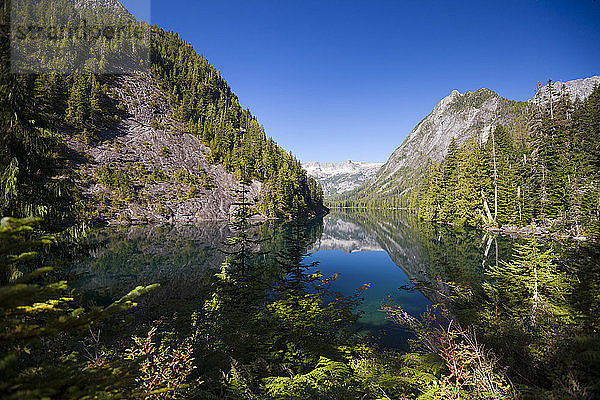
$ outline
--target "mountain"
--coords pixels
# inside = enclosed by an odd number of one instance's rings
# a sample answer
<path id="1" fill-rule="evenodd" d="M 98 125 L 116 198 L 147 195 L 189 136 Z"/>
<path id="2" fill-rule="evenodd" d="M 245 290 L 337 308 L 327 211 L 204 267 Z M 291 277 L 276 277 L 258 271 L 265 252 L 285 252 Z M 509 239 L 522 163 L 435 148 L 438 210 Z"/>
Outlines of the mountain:
<path id="1" fill-rule="evenodd" d="M 0 215 L 42 217 L 47 227 L 62 228 L 93 219 L 111 222 L 186 221 L 228 219 L 241 202 L 248 203 L 255 213 L 267 217 L 289 218 L 299 214 L 307 216 L 325 213 L 320 185 L 302 169 L 300 162 L 270 138 L 248 108 L 243 108 L 234 92 L 214 66 L 175 33 L 135 20 L 136 26 L 148 32 L 150 40 L 139 42 L 136 34 L 120 36 L 117 43 L 90 36 L 91 46 L 61 47 L 54 49 L 59 56 L 49 59 L 45 50 L 25 45 L 20 63 L 54 73 L 11 74 L 10 47 L 6 41 L 0 43 L 0 125 L 6 129 L 0 137 Z M 110 23 L 117 17 L 133 18 L 120 2 L 112 0 L 41 0 L 30 7 L 17 8 L 13 15 L 34 15 L 40 19 L 69 16 L 83 21 L 93 12 L 95 24 Z M 128 57 L 134 60 L 147 57 L 149 64 L 146 69 L 124 74 L 105 72 L 122 70 L 118 64 Z"/>
<path id="2" fill-rule="evenodd" d="M 571 101 L 582 100 L 590 96 L 595 86 L 600 84 L 600 75 L 586 78 L 573 80 L 565 82 L 558 82 L 547 84 L 537 91 L 533 98 L 527 101 L 530 103 L 535 103 L 539 100 L 546 102 L 550 97 L 551 94 L 555 101 L 563 92 L 567 94 Z"/>
<path id="3" fill-rule="evenodd" d="M 236 200 L 236 191 L 243 189 L 233 173 L 227 171 L 223 165 L 208 162 L 211 149 L 194 135 L 186 131 L 182 123 L 177 121 L 169 104 L 163 97 L 157 81 L 149 73 L 135 76 L 117 76 L 108 83 L 111 90 L 111 98 L 126 110 L 114 127 L 102 129 L 97 135 L 97 140 L 89 141 L 67 135 L 67 146 L 79 157 L 86 157 L 87 163 L 77 164 L 74 171 L 82 178 L 78 185 L 84 198 L 94 202 L 99 213 L 112 221 L 172 221 L 185 222 L 226 219 Z M 253 179 L 248 186 L 247 200 L 252 204 L 258 204 L 262 183 Z M 130 181 L 134 189 L 128 193 L 103 173 L 115 175 L 123 172 L 124 182 Z"/>
<path id="4" fill-rule="evenodd" d="M 358 162 L 348 160 L 338 163 L 303 162 L 302 166 L 310 176 L 314 177 L 320 183 L 323 188 L 325 195 L 329 196 L 341 194 L 351 191 L 357 188 L 374 176 L 377 171 L 384 163 Z"/>
<path id="5" fill-rule="evenodd" d="M 349 253 L 360 251 L 381 251 L 382 248 L 372 235 L 367 233 L 357 224 L 353 222 L 335 215 L 330 214 L 325 219 L 323 231 L 320 237 L 313 247 L 312 251 L 331 250 L 340 250 Z"/>
<path id="6" fill-rule="evenodd" d="M 493 91 L 485 88 L 470 92 L 462 93 L 455 90 L 437 104 L 429 115 L 422 120 L 411 132 L 404 141 L 392 154 L 376 175 L 349 196 L 356 201 L 367 201 L 392 195 L 405 195 L 419 180 L 430 161 L 440 162 L 447 153 L 453 137 L 459 146 L 473 137 L 480 143 L 485 143 L 493 128 L 501 123 L 514 131 L 524 130 L 527 123 L 526 119 L 537 100 L 547 101 L 551 92 L 555 99 L 562 92 L 569 95 L 572 100 L 589 96 L 595 85 L 600 84 L 600 75 L 589 78 L 556 83 L 542 87 L 533 98 L 525 102 L 506 100 Z"/>

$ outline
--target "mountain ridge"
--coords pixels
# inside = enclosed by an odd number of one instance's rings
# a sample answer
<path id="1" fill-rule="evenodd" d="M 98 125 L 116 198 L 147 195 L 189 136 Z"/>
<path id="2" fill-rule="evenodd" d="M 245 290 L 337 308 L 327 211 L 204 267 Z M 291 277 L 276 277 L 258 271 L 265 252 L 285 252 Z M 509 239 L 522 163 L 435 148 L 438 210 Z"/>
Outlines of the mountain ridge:
<path id="1" fill-rule="evenodd" d="M 302 169 L 299 161 L 270 138 L 249 108 L 242 108 L 235 93 L 216 68 L 175 33 L 144 22 L 135 22 L 149 34 L 148 50 L 142 52 L 136 38 L 123 35 L 117 44 L 89 35 L 90 53 L 77 46 L 62 47 L 48 67 L 62 73 L 10 75 L 10 63 L 0 63 L 0 68 L 6 79 L 0 87 L 5 103 L 1 117 L 3 125 L 14 127 L 1 136 L 0 173 L 0 213 L 17 217 L 44 217 L 45 224 L 60 229 L 80 223 L 106 222 L 111 223 L 227 220 L 241 203 L 248 204 L 253 213 L 271 218 L 289 218 L 294 215 L 311 216 L 325 213 L 320 185 Z M 84 20 L 92 14 L 97 24 L 114 22 L 114 17 L 131 16 L 117 0 L 41 0 L 29 9 L 15 8 L 15 17 L 34 15 L 41 20 L 68 16 L 74 21 Z M 134 57 L 148 55 L 149 68 L 126 73 L 96 73 L 109 59 L 120 65 L 120 53 Z M 31 47 L 30 51 L 23 53 L 23 65 L 45 66 L 45 48 Z"/>
<path id="2" fill-rule="evenodd" d="M 485 88 L 461 93 L 454 89 L 449 95 L 441 99 L 427 116 L 415 126 L 399 147 L 395 149 L 376 175 L 347 196 L 356 200 L 393 195 L 404 196 L 417 182 L 429 162 L 439 162 L 446 155 L 452 138 L 460 145 L 471 137 L 476 137 L 480 143 L 484 144 L 493 128 L 499 124 L 512 126 L 518 130 L 524 128 L 523 116 L 528 114 L 529 110 L 537 100 L 547 101 L 552 90 L 552 96 L 557 96 L 564 91 L 574 100 L 589 96 L 594 86 L 600 84 L 600 75 L 563 82 L 559 82 L 541 87 L 535 96 L 525 101 L 506 100 L 492 90 Z"/>
<path id="3" fill-rule="evenodd" d="M 311 176 L 321 183 L 325 195 L 331 196 L 346 193 L 357 188 L 375 175 L 375 174 L 384 163 L 368 162 L 358 162 L 350 160 L 346 160 L 338 163 L 326 162 L 302 162 L 302 166 L 307 172 Z"/>

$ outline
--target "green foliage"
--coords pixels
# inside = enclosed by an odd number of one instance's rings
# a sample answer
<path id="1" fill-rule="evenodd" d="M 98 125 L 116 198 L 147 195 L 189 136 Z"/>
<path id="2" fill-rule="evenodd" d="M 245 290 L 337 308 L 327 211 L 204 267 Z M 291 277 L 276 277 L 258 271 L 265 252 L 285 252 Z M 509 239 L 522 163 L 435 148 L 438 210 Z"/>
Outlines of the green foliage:
<path id="1" fill-rule="evenodd" d="M 183 123 L 188 131 L 194 134 L 211 149 L 209 161 L 223 165 L 227 171 L 235 173 L 238 178 L 245 177 L 263 182 L 264 188 L 261 197 L 260 211 L 270 216 L 289 217 L 295 207 L 299 207 L 303 214 L 312 215 L 323 212 L 323 195 L 319 184 L 302 169 L 299 161 L 279 147 L 272 139 L 267 137 L 263 128 L 248 109 L 242 109 L 237 98 L 220 74 L 203 56 L 196 53 L 191 46 L 174 34 L 153 26 L 152 57 L 152 70 L 162 83 L 164 92 L 169 94 L 169 101 L 175 112 L 176 117 Z"/>
<path id="2" fill-rule="evenodd" d="M 570 295 L 572 284 L 565 273 L 559 269 L 556 263 L 558 256 L 550 250 L 541 251 L 539 246 L 532 237 L 525 245 L 516 244 L 514 259 L 509 263 L 503 262 L 498 266 L 493 266 L 486 272 L 492 283 L 486 284 L 485 290 L 495 302 L 499 302 L 495 306 L 504 308 L 520 315 L 521 319 L 525 324 L 529 318 L 535 325 L 536 319 L 554 320 L 556 325 L 561 326 L 573 323 L 573 310 L 569 310 L 566 300 Z"/>
<path id="3" fill-rule="evenodd" d="M 358 388 L 353 388 L 353 382 L 351 381 L 352 369 L 344 363 L 330 360 L 322 356 L 313 370 L 305 374 L 296 375 L 290 378 L 286 377 L 270 377 L 264 379 L 264 388 L 267 398 L 286 399 L 292 399 L 309 398 L 313 399 L 348 398 L 352 398 L 352 394 Z"/>
<path id="4" fill-rule="evenodd" d="M 427 223 L 412 217 L 411 213 L 399 211 L 366 209 L 359 211 L 339 211 L 344 219 L 355 224 L 388 249 L 403 248 L 419 249 L 419 261 L 428 260 L 424 271 L 421 262 L 414 261 L 395 252 L 390 252 L 393 261 L 407 270 L 412 282 L 431 299 L 443 299 L 451 313 L 448 317 L 475 332 L 480 345 L 485 346 L 485 353 L 493 360 L 497 358 L 496 370 L 512 381 L 515 391 L 525 398 L 592 398 L 598 394 L 598 333 L 599 329 L 598 304 L 600 286 L 600 249 L 597 244 L 571 241 L 512 240 L 474 229 Z M 424 333 L 432 332 L 427 325 Z"/>
<path id="5" fill-rule="evenodd" d="M 80 137 L 87 142 L 93 142 L 100 129 L 114 125 L 115 108 L 107 96 L 105 83 L 108 78 L 88 73 L 72 74 L 10 74 L 11 49 L 9 40 L 3 40 L 0 45 L 0 124 L 4 130 L 0 138 L 0 214 L 18 217 L 42 217 L 47 227 L 60 227 L 80 222 L 87 217 L 87 208 L 79 197 L 72 166 L 69 161 L 73 157 L 65 142 L 65 133 Z M 16 10 L 14 14 L 35 15 L 58 22 L 57 16 L 66 15 L 74 6 L 68 1 L 51 1 L 43 0 L 35 4 L 26 2 L 6 2 L 0 10 L 1 21 L 10 21 L 11 9 Z M 37 67 L 43 67 L 47 56 L 28 52 L 29 62 Z M 67 64 L 75 60 L 67 55 L 62 61 Z M 55 65 L 56 70 L 61 71 L 67 66 Z M 112 51 L 105 49 L 101 53 L 107 55 Z M 24 55 L 22 61 L 28 61 Z"/>
<path id="6" fill-rule="evenodd" d="M 162 157 L 168 157 L 170 153 L 169 148 L 166 146 L 162 146 L 160 150 L 159 155 Z"/>
<path id="7" fill-rule="evenodd" d="M 548 227 L 555 231 L 566 232 L 576 235 L 596 235 L 600 210 L 597 200 L 600 189 L 598 185 L 599 167 L 597 149 L 590 141 L 597 140 L 597 126 L 600 89 L 596 88 L 586 100 L 573 106 L 564 94 L 549 104 L 538 104 L 530 120 L 529 132 L 524 137 L 517 125 L 510 128 L 499 126 L 492 133 L 485 144 L 478 144 L 472 138 L 458 148 L 451 148 L 440 165 L 432 165 L 426 177 L 411 195 L 410 208 L 420 217 L 424 219 L 479 226 L 525 226 L 533 223 Z"/>
<path id="8" fill-rule="evenodd" d="M 483 88 L 473 92 L 469 92 L 458 96 L 450 103 L 450 107 L 456 112 L 461 112 L 466 109 L 471 108 L 480 108 L 488 100 L 498 95 L 488 89 Z"/>
<path id="9" fill-rule="evenodd" d="M 75 300 L 74 293 L 66 281 L 54 281 L 44 278 L 53 276 L 53 268 L 36 265 L 40 262 L 36 257 L 35 249 L 53 243 L 54 237 L 36 235 L 32 226 L 35 221 L 4 218 L 0 224 L 0 265 L 2 276 L 0 291 L 0 311 L 4 317 L 0 334 L 0 394 L 7 399 L 44 398 L 82 398 L 87 395 L 125 397 L 130 371 L 117 364 L 98 365 L 92 368 L 84 368 L 86 363 L 77 359 L 71 348 L 62 352 L 58 349 L 53 349 L 57 358 L 49 360 L 42 355 L 50 350 L 44 347 L 53 343 L 57 338 L 77 335 L 79 331 L 100 320 L 134 307 L 136 298 L 151 290 L 156 286 L 139 287 L 106 307 L 78 308 L 73 307 Z M 26 269 L 24 263 L 28 263 L 31 273 Z"/>
<path id="10" fill-rule="evenodd" d="M 157 325 L 150 329 L 145 337 L 133 337 L 134 346 L 126 350 L 127 359 L 139 362 L 140 375 L 138 379 L 138 389 L 142 391 L 145 399 L 162 399 L 186 396 L 190 390 L 189 378 L 194 368 L 193 348 L 194 336 L 188 337 L 180 342 L 174 341 L 165 337 L 157 344 Z M 199 385 L 203 382 L 196 379 L 192 384 Z"/>
<path id="11" fill-rule="evenodd" d="M 152 128 L 157 130 L 160 129 L 164 129 L 164 125 L 162 124 L 158 121 L 153 119 L 150 124 Z"/>
<path id="12" fill-rule="evenodd" d="M 117 168 L 113 168 L 109 166 L 104 166 L 96 169 L 96 175 L 101 184 L 102 184 L 108 189 L 116 192 L 121 199 L 125 201 L 134 201 L 138 195 L 133 182 L 125 170 Z"/>
<path id="13" fill-rule="evenodd" d="M 112 98 L 120 81 L 110 76 L 95 73 L 109 62 L 117 64 L 121 61 L 144 59 L 144 48 L 122 37 L 109 43 L 102 38 L 91 42 L 86 54 L 79 54 L 77 49 L 67 50 L 67 42 L 60 45 L 66 57 L 49 59 L 43 54 L 28 52 L 23 58 L 35 67 L 46 66 L 55 71 L 72 70 L 79 65 L 78 73 L 68 74 L 51 73 L 19 75 L 10 73 L 10 49 L 8 41 L 2 42 L 0 49 L 0 124 L 7 128 L 0 139 L 0 213 L 21 217 L 34 216 L 43 217 L 50 227 L 56 222 L 62 225 L 71 224 L 88 217 L 85 200 L 80 200 L 72 165 L 67 161 L 74 158 L 66 143 L 71 136 L 91 145 L 97 143 L 103 129 L 111 127 L 126 110 L 124 103 L 117 104 Z M 300 205 L 306 214 L 317 214 L 323 211 L 321 190 L 317 182 L 302 170 L 299 162 L 270 139 L 248 109 L 242 110 L 235 95 L 215 68 L 175 34 L 137 21 L 129 21 L 126 16 L 126 22 L 151 31 L 151 75 L 162 84 L 163 93 L 187 131 L 194 134 L 211 149 L 209 159 L 240 177 L 243 171 L 250 178 L 276 185 L 290 178 L 292 194 L 286 192 L 275 198 L 271 192 L 263 196 L 261 210 L 272 216 L 288 216 L 291 202 Z M 61 21 L 70 26 L 79 24 L 83 18 L 100 23 L 114 22 L 112 15 L 100 15 L 76 10 L 71 2 L 44 0 L 36 3 L 26 2 L 16 7 L 17 15 L 36 16 L 41 20 Z M 122 201 L 135 201 L 136 195 L 117 170 L 115 176 L 107 176 L 105 183 L 113 183 Z M 0 9 L 3 21 L 10 21 L 11 6 Z M 208 190 L 212 183 L 202 175 L 198 184 Z M 153 129 L 166 129 L 158 120 L 151 120 Z M 159 155 L 165 157 L 169 154 L 162 148 Z M 195 191 L 189 190 L 185 197 L 193 196 Z M 69 21 L 62 21 L 64 16 L 69 16 Z M 278 174 L 285 167 L 287 172 Z"/>
<path id="14" fill-rule="evenodd" d="M 213 185 L 212 185 L 210 176 L 206 172 L 205 170 L 200 168 L 195 171 L 195 175 L 186 170 L 182 169 L 178 170 L 174 175 L 175 182 L 178 182 L 183 184 L 191 190 L 192 190 L 195 185 L 200 186 L 206 189 L 210 189 Z"/>
<path id="15" fill-rule="evenodd" d="M 417 349 L 442 363 L 443 367 L 437 367 L 441 373 L 435 380 L 433 376 L 420 387 L 422 393 L 417 399 L 513 399 L 515 395 L 514 390 L 498 365 L 497 360 L 478 343 L 474 330 L 464 330 L 454 320 L 450 319 L 447 310 L 437 307 L 429 311 L 418 319 L 410 315 L 400 307 L 392 305 L 385 305 L 384 310 L 393 321 L 410 329 L 416 334 L 417 338 L 412 344 Z"/>
<path id="16" fill-rule="evenodd" d="M 563 264 L 560 256 L 554 252 L 544 248 L 532 238 L 526 242 L 515 246 L 515 254 L 511 262 L 502 262 L 486 271 L 487 280 L 480 282 L 472 282 L 468 285 L 458 284 L 454 290 L 455 299 L 453 305 L 463 320 L 476 326 L 483 335 L 483 339 L 502 359 L 520 392 L 527 394 L 526 398 L 561 398 L 568 393 L 583 397 L 598 393 L 595 383 L 597 375 L 591 365 L 597 365 L 598 359 L 593 356 L 597 343 L 596 323 L 590 323 L 598 319 L 587 310 L 577 309 L 576 292 L 579 283 L 588 274 L 592 273 L 597 278 L 597 274 L 589 264 L 579 272 L 571 267 Z M 589 354 L 593 358 L 586 358 L 585 354 Z"/>
<path id="17" fill-rule="evenodd" d="M 0 214 L 18 217 L 44 217 L 50 226 L 54 223 L 75 222 L 77 210 L 81 210 L 72 177 L 68 175 L 69 164 L 65 162 L 67 151 L 65 144 L 60 135 L 49 129 L 47 124 L 36 112 L 36 107 L 28 90 L 34 82 L 29 76 L 19 76 L 8 73 L 9 66 L 5 48 L 0 50 L 2 57 L 0 61 L 0 124 L 5 128 L 0 136 Z M 0 46 L 7 44 L 3 41 Z"/>
<path id="18" fill-rule="evenodd" d="M 417 169 L 403 168 L 381 184 L 385 188 L 365 186 L 353 192 L 327 200 L 328 206 L 335 207 L 383 208 L 407 208 L 424 220 L 443 222 L 459 225 L 503 227 L 523 227 L 535 224 L 556 232 L 578 236 L 597 236 L 600 217 L 599 187 L 600 169 L 598 147 L 600 119 L 600 88 L 595 88 L 588 98 L 572 105 L 566 93 L 557 93 L 550 83 L 549 91 L 553 92 L 552 101 L 524 106 L 501 99 L 503 116 L 514 121 L 505 126 L 497 126 L 488 136 L 487 143 L 480 142 L 481 132 L 460 144 L 453 140 L 444 159 L 439 163 L 431 162 Z M 485 89 L 457 97 L 452 105 L 456 113 L 467 107 L 479 107 L 493 94 Z"/>

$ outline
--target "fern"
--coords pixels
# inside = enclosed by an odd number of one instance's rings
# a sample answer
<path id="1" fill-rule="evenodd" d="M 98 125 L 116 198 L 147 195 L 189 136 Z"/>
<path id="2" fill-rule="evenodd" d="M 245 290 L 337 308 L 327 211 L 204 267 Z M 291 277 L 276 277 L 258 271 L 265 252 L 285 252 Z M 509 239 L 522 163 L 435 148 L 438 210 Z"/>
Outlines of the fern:
<path id="1" fill-rule="evenodd" d="M 266 394 L 273 398 L 283 399 L 288 398 L 330 398 L 331 393 L 339 392 L 348 387 L 347 380 L 352 376 L 352 371 L 350 367 L 342 362 L 334 361 L 321 356 L 314 370 L 307 373 L 294 376 L 290 378 L 284 377 L 271 377 L 263 379 Z"/>

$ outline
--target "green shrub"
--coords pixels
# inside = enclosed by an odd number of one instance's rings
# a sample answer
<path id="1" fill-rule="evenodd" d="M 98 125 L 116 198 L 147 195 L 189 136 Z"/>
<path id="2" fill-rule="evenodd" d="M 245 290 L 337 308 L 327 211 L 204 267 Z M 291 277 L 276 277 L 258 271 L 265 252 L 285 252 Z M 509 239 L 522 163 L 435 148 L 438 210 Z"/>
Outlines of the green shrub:
<path id="1" fill-rule="evenodd" d="M 169 149 L 168 147 L 163 145 L 160 150 L 159 155 L 162 157 L 167 157 L 170 153 Z"/>
<path id="2" fill-rule="evenodd" d="M 103 185 L 108 189 L 117 193 L 120 198 L 125 201 L 133 201 L 138 197 L 133 183 L 126 172 L 124 170 L 116 168 L 112 168 L 109 166 L 103 166 L 96 171 L 96 175 L 102 185 Z"/>

